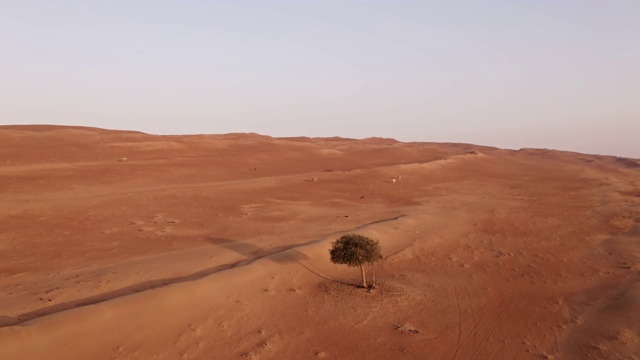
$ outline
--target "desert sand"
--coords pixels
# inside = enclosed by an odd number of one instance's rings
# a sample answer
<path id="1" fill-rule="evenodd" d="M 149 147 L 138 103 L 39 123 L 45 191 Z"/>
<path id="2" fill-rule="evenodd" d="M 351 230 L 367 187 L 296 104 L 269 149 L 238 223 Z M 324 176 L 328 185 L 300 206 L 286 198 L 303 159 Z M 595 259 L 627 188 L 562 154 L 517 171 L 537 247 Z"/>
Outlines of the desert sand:
<path id="1" fill-rule="evenodd" d="M 253 134 L 166 136 L 91 128 L 36 125 L 0 127 L 0 359 L 460 359 L 640 359 L 640 160 L 537 149 L 506 150 L 465 144 L 403 143 L 391 139 L 275 138 Z M 376 267 L 378 286 L 370 292 L 360 287 L 359 269 L 330 263 L 328 251 L 333 240 L 352 231 L 380 240 L 385 258 Z"/>

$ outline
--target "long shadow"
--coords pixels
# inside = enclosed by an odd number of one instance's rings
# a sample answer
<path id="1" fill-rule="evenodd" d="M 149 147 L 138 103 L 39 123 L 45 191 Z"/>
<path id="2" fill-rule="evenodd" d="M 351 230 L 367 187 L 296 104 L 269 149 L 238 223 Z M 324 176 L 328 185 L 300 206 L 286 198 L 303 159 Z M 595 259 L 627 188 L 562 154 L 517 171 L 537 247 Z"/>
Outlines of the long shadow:
<path id="1" fill-rule="evenodd" d="M 205 240 L 213 245 L 219 246 L 243 255 L 245 259 L 204 269 L 184 276 L 150 280 L 88 297 L 57 304 L 27 312 L 14 317 L 0 315 L 0 328 L 19 325 L 38 318 L 72 309 L 100 303 L 117 298 L 174 284 L 197 280 L 225 270 L 248 265 L 260 259 L 267 257 L 272 261 L 280 264 L 296 262 L 306 269 L 319 277 L 349 285 L 353 285 L 327 275 L 316 269 L 309 262 L 310 258 L 305 254 L 295 249 L 295 248 L 320 242 L 324 237 L 345 232 L 346 231 L 337 231 L 321 235 L 316 239 L 310 241 L 280 246 L 268 249 L 262 248 L 253 244 L 222 238 L 211 237 Z M 393 218 L 380 220 L 362 225 L 347 231 L 356 231 L 369 225 L 396 220 L 406 215 L 401 215 Z"/>
<path id="2" fill-rule="evenodd" d="M 237 253 L 246 258 L 232 267 L 245 266 L 265 257 L 269 257 L 269 259 L 279 264 L 290 263 L 296 261 L 309 260 L 308 256 L 298 251 L 293 249 L 302 246 L 308 245 L 318 241 L 316 240 L 300 243 L 289 244 L 272 248 L 262 248 L 249 243 L 222 238 L 211 237 L 205 240 L 213 245 L 219 246 Z"/>
<path id="3" fill-rule="evenodd" d="M 307 264 L 304 263 L 300 261 L 298 261 L 299 265 L 300 265 L 307 270 L 317 276 L 326 280 L 327 280 L 340 283 L 346 285 L 357 287 L 361 286 L 360 285 L 347 282 L 338 278 L 333 277 L 325 274 L 318 270 L 319 269 L 314 269 L 313 265 L 309 263 Z"/>
<path id="4" fill-rule="evenodd" d="M 227 239 L 211 238 L 208 242 L 234 251 L 246 256 L 246 259 L 231 263 L 216 266 L 201 270 L 197 272 L 183 276 L 152 280 L 139 283 L 89 297 L 70 301 L 27 312 L 14 317 L 8 316 L 0 316 L 0 327 L 5 327 L 19 325 L 34 319 L 72 309 L 95 304 L 132 294 L 174 284 L 197 280 L 221 271 L 247 265 L 259 259 L 273 255 L 270 259 L 278 263 L 298 262 L 308 260 L 308 256 L 296 250 L 286 252 L 291 249 L 305 244 L 296 244 L 267 249 L 263 249 L 252 244 Z"/>
<path id="5" fill-rule="evenodd" d="M 200 279 L 223 270 L 229 269 L 238 265 L 241 261 L 233 263 L 220 265 L 209 268 L 184 276 L 152 280 L 139 283 L 89 297 L 66 302 L 24 313 L 14 317 L 6 316 L 0 316 L 0 327 L 14 326 L 19 325 L 34 319 L 72 309 L 95 304 L 144 291 L 154 289 L 173 284 L 191 281 Z"/>
<path id="6" fill-rule="evenodd" d="M 305 254 L 293 248 L 295 248 L 315 243 L 322 241 L 322 239 L 318 239 L 296 244 L 281 246 L 270 249 L 264 249 L 251 244 L 234 241 L 228 239 L 210 238 L 206 240 L 211 243 L 237 252 L 242 255 L 247 256 L 247 259 L 241 262 L 238 266 L 244 266 L 262 257 L 269 256 L 269 259 L 277 263 L 287 263 L 296 262 L 308 271 L 321 278 L 347 285 L 359 286 L 325 274 L 314 266 L 309 262 L 310 258 Z"/>

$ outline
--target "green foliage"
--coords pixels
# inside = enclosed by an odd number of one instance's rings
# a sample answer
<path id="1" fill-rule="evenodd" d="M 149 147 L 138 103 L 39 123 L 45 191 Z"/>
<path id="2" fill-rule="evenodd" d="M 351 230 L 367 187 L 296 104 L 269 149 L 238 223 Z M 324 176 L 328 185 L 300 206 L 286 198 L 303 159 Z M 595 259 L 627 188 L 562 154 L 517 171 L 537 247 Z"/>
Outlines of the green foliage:
<path id="1" fill-rule="evenodd" d="M 332 243 L 332 249 L 330 250 L 331 262 L 338 264 L 345 264 L 352 267 L 359 266 L 366 264 L 372 264 L 382 259 L 381 248 L 378 241 L 359 234 L 346 234 L 339 238 L 339 239 Z"/>

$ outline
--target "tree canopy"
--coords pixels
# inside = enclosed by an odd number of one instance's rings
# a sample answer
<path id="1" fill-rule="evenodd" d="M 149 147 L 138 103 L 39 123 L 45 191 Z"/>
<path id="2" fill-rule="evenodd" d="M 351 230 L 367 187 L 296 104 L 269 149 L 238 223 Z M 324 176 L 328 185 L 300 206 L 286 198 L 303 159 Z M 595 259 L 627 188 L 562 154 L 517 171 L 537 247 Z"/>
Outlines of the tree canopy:
<path id="1" fill-rule="evenodd" d="M 330 249 L 330 258 L 333 263 L 347 265 L 351 267 L 360 266 L 362 274 L 363 287 L 367 287 L 364 268 L 364 264 L 374 264 L 382 259 L 381 248 L 378 241 L 359 234 L 347 234 L 342 236 L 332 244 L 332 249 Z M 375 268 L 374 268 L 373 277 L 372 288 L 375 287 Z"/>
<path id="2" fill-rule="evenodd" d="M 330 252 L 332 262 L 338 264 L 345 264 L 352 267 L 359 266 L 366 264 L 372 264 L 382 259 L 381 249 L 378 241 L 359 234 L 347 234 L 340 237 L 339 239 L 332 243 L 333 246 Z"/>

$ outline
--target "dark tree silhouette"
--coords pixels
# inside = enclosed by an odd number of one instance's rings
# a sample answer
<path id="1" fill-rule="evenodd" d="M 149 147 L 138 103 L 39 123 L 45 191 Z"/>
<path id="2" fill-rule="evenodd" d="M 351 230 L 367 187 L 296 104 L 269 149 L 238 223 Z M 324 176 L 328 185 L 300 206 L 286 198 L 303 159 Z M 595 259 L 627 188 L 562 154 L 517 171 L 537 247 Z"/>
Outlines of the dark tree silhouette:
<path id="1" fill-rule="evenodd" d="M 369 264 L 373 266 L 373 272 L 371 288 L 375 287 L 375 268 L 374 264 L 382 259 L 381 248 L 378 241 L 359 234 L 347 234 L 342 236 L 332 244 L 332 249 L 330 249 L 330 255 L 332 263 L 349 265 L 351 267 L 359 266 L 361 270 L 363 287 L 368 288 L 365 275 L 364 264 Z"/>

